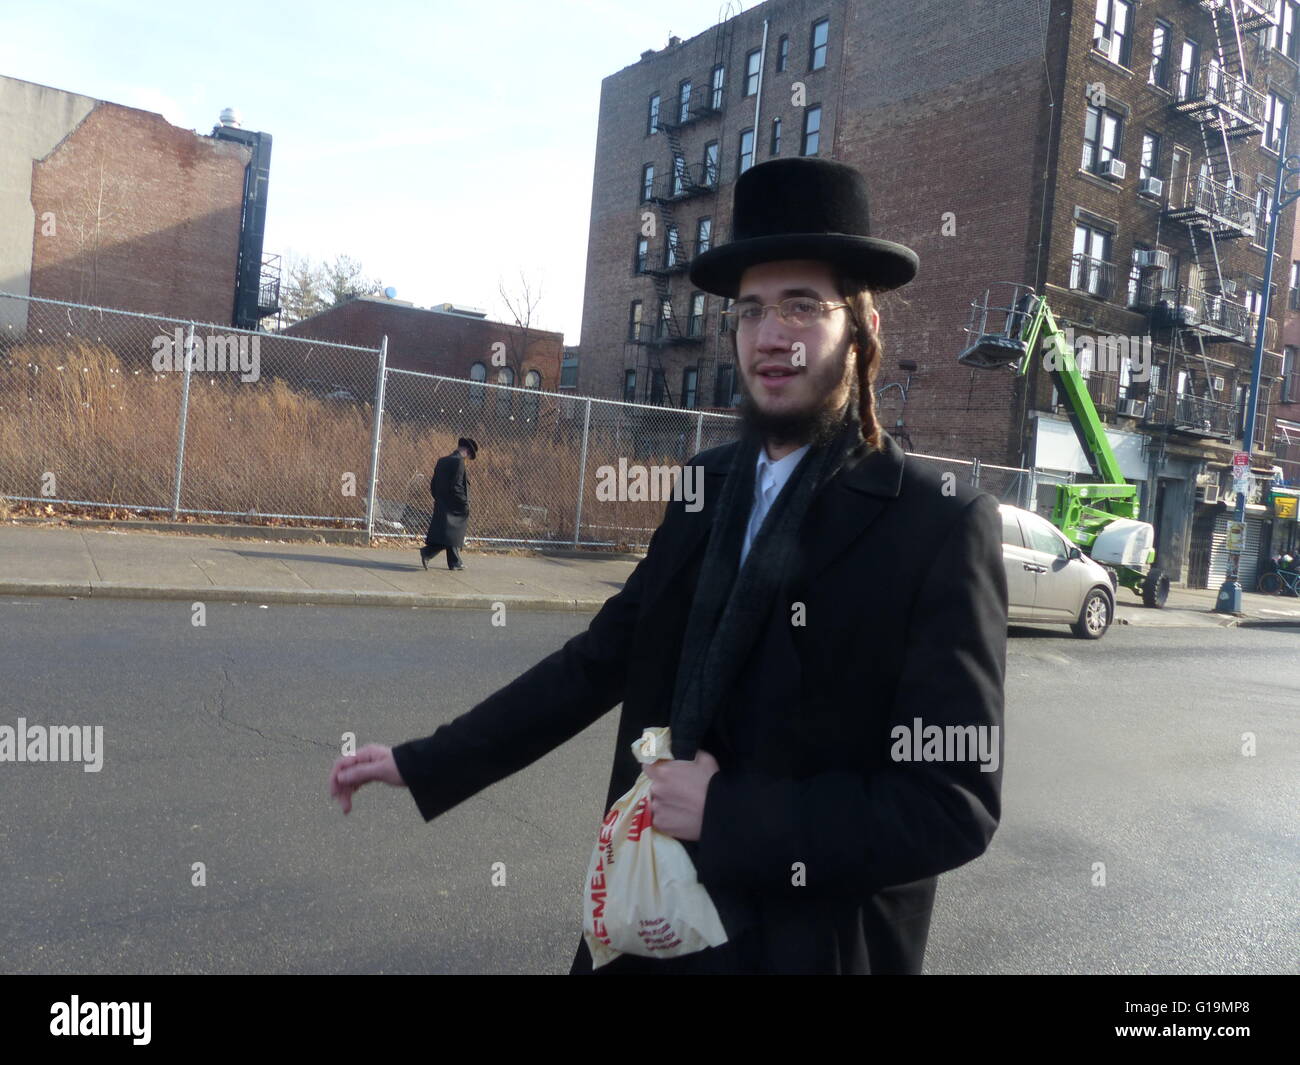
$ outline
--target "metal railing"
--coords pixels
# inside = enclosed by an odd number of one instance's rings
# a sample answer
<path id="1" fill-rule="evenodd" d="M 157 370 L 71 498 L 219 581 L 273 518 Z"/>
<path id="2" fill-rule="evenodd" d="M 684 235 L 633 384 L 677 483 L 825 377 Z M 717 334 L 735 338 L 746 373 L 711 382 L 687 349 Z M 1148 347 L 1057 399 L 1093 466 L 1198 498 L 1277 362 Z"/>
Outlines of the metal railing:
<path id="1" fill-rule="evenodd" d="M 1072 256 L 1069 286 L 1072 290 L 1080 291 L 1109 300 L 1115 289 L 1116 268 L 1114 263 L 1080 254 L 1076 254 Z"/>
<path id="2" fill-rule="evenodd" d="M 23 503 L 110 507 L 132 512 L 349 526 L 380 536 L 422 539 L 431 514 L 430 482 L 437 459 L 454 451 L 459 436 L 475 438 L 480 452 L 468 465 L 471 500 L 470 543 L 644 547 L 661 520 L 669 497 L 689 498 L 690 475 L 661 476 L 701 451 L 734 440 L 740 422 L 734 415 L 608 400 L 394 369 L 387 366 L 387 344 L 366 348 L 0 293 L 0 496 Z M 1016 505 L 1032 506 L 1040 476 L 1031 470 L 914 454 Z"/>
<path id="3" fill-rule="evenodd" d="M 1200 175 L 1190 188 L 1183 204 L 1174 203 L 1172 195 L 1165 213 L 1172 218 L 1194 224 L 1217 235 L 1234 236 L 1253 236 L 1257 233 L 1256 203 L 1252 198 L 1205 175 Z"/>

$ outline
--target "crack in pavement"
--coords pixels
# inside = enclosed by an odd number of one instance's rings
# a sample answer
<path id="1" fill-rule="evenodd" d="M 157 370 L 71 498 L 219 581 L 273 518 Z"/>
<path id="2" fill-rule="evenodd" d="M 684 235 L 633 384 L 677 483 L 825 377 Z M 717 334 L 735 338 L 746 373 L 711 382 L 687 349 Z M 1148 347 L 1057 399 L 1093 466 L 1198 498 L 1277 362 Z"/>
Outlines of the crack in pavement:
<path id="1" fill-rule="evenodd" d="M 253 725 L 230 716 L 226 690 L 233 690 L 234 682 L 225 663 L 219 666 L 224 682 L 216 691 L 216 714 L 212 714 L 206 699 L 201 698 L 200 702 L 204 713 L 213 717 L 223 727 L 230 731 L 241 729 L 254 733 L 263 739 L 274 742 L 286 739 L 337 753 L 338 749 L 336 744 L 324 742 L 285 731 L 270 735 Z M 228 659 L 233 663 L 233 659 L 227 654 Z"/>

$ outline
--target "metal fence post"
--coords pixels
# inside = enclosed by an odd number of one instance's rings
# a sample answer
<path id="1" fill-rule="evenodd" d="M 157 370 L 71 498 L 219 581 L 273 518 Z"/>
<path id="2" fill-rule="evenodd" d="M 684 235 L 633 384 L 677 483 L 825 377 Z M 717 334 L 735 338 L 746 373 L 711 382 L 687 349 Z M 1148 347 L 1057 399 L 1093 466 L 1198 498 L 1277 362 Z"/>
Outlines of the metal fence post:
<path id="1" fill-rule="evenodd" d="M 980 481 L 980 459 L 977 457 L 972 460 L 971 477 L 970 484 L 974 487 L 979 487 Z"/>
<path id="2" fill-rule="evenodd" d="M 592 401 L 589 396 L 586 400 L 580 464 L 580 476 L 577 497 L 573 546 L 577 548 L 580 535 L 583 499 L 585 488 L 585 476 L 588 448 Z"/>
<path id="3" fill-rule="evenodd" d="M 193 362 L 194 336 L 195 324 L 191 321 L 188 326 L 184 351 L 184 371 L 183 384 L 173 491 L 171 517 L 175 520 L 179 515 L 187 426 L 189 399 Z"/>
<path id="4" fill-rule="evenodd" d="M 366 510 L 366 536 L 368 545 L 373 535 L 374 514 L 376 498 L 376 485 L 386 384 L 386 361 L 388 338 L 386 334 L 381 340 L 375 389 L 375 398 L 370 457 Z"/>
<path id="5" fill-rule="evenodd" d="M 697 426 L 694 453 L 698 455 L 701 449 L 703 420 L 703 411 L 697 415 Z"/>

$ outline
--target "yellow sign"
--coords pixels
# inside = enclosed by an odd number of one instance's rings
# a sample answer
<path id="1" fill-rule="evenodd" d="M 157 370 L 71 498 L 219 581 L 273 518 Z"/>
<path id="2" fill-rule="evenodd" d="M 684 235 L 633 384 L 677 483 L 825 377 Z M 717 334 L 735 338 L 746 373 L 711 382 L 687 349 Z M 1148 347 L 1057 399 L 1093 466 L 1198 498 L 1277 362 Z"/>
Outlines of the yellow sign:
<path id="1" fill-rule="evenodd" d="M 1275 516 L 1278 518 L 1295 520 L 1297 516 L 1297 507 L 1298 499 L 1294 496 L 1276 495 L 1274 499 Z"/>

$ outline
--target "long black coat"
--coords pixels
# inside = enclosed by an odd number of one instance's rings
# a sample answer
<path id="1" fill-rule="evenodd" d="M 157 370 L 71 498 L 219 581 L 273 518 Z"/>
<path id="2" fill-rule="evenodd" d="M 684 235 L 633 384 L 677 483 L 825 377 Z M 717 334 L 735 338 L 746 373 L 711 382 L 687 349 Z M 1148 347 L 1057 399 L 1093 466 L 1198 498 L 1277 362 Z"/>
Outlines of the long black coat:
<path id="1" fill-rule="evenodd" d="M 1000 726 L 1002 721 L 1008 603 L 996 499 L 909 460 L 889 436 L 885 450 L 850 462 L 816 496 L 801 532 L 802 555 L 779 610 L 784 624 L 767 626 L 793 646 L 792 661 L 751 659 L 750 692 L 772 686 L 795 695 L 776 721 L 757 727 L 744 757 L 722 753 L 707 795 L 700 841 L 689 845 L 701 882 L 717 897 L 757 902 L 758 926 L 744 936 L 746 966 L 764 972 L 919 973 L 939 874 L 983 854 L 999 821 L 1001 771 L 982 772 L 977 762 L 894 761 L 891 730 L 895 725 Z M 692 458 L 704 467 L 704 507 L 695 513 L 672 501 L 644 559 L 582 634 L 430 737 L 393 748 L 397 765 L 426 821 L 531 763 L 578 733 L 622 700 L 623 707 L 605 808 L 632 786 L 640 770 L 630 746 L 646 727 L 666 725 L 684 630 L 714 508 L 736 449 L 731 443 Z M 610 966 L 687 972 L 729 966 L 715 950 L 673 960 L 622 957 Z M 580 940 L 573 972 L 590 971 L 590 956 Z M 804 603 L 804 624 L 786 628 L 794 601 Z M 804 868 L 805 885 L 793 885 L 795 862 Z M 593 841 L 602 811 L 592 811 Z"/>
<path id="2" fill-rule="evenodd" d="M 438 460 L 430 486 L 434 507 L 426 537 L 426 545 L 452 546 L 459 550 L 463 548 L 469 513 L 468 481 L 464 458 L 458 450 Z"/>

